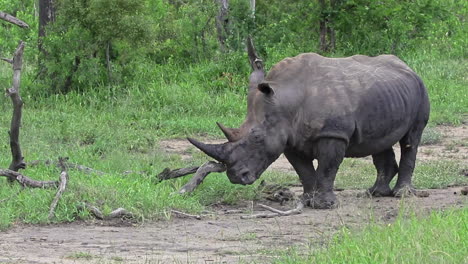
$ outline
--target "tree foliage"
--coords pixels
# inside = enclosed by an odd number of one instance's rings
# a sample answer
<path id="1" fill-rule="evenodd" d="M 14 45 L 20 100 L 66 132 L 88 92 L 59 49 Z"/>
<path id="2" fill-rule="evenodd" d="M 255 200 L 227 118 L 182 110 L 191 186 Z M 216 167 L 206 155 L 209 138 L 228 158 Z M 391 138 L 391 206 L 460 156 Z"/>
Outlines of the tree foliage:
<path id="1" fill-rule="evenodd" d="M 461 0 L 334 0 L 322 1 L 326 5 L 320 5 L 318 0 L 311 1 L 293 0 L 257 0 L 254 17 L 248 0 L 230 0 L 225 27 L 226 39 L 224 45 L 225 52 L 221 52 L 216 29 L 216 18 L 219 8 L 218 2 L 211 0 L 57 0 L 57 17 L 55 23 L 48 28 L 48 36 L 43 43 L 48 55 L 44 59 L 48 70 L 43 79 L 44 89 L 49 94 L 92 89 L 106 85 L 117 85 L 123 89 L 127 86 L 141 82 L 139 71 L 143 68 L 158 65 L 175 64 L 184 67 L 208 61 L 217 61 L 221 69 L 206 70 L 211 79 L 224 78 L 224 67 L 238 73 L 245 73 L 249 67 L 235 65 L 244 58 L 245 39 L 249 34 L 254 37 L 258 50 L 263 58 L 273 61 L 302 52 L 319 52 L 320 21 L 326 20 L 329 27 L 334 30 L 336 47 L 329 55 L 340 56 L 356 54 L 376 55 L 383 53 L 402 55 L 422 47 L 452 56 L 466 57 L 467 35 L 466 17 L 468 10 L 468 2 Z M 0 52 L 10 52 L 20 38 L 31 43 L 37 42 L 37 22 L 36 1 L 30 0 L 16 1 L 0 0 L 0 10 L 19 16 L 33 28 L 27 32 L 0 22 Z M 39 52 L 28 49 L 25 59 L 36 59 Z"/>

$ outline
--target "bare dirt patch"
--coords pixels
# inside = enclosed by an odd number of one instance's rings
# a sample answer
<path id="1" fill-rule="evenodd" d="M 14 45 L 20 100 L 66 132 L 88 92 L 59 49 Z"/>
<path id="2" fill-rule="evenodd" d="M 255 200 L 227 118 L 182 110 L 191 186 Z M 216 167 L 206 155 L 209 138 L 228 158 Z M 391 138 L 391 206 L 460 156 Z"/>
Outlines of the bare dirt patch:
<path id="1" fill-rule="evenodd" d="M 268 219 L 240 219 L 241 215 L 261 212 L 262 209 L 252 202 L 246 202 L 236 207 L 217 206 L 212 208 L 201 220 L 173 218 L 169 220 L 137 225 L 115 222 L 80 222 L 68 224 L 37 226 L 18 225 L 11 229 L 0 233 L 0 263 L 235 263 L 242 262 L 271 263 L 278 253 L 292 246 L 305 250 L 323 245 L 334 234 L 343 227 L 358 228 L 372 221 L 391 222 L 404 208 L 408 208 L 413 212 L 424 214 L 433 210 L 443 210 L 449 208 L 465 208 L 468 204 L 468 196 L 460 194 L 464 186 L 452 188 L 428 190 L 430 197 L 411 197 L 402 199 L 390 198 L 359 198 L 358 194 L 363 191 L 347 190 L 337 192 L 340 203 L 339 208 L 331 210 L 314 210 L 307 207 L 302 214 Z M 421 146 L 419 158 L 430 161 L 436 159 L 455 159 L 461 162 L 466 162 L 467 149 L 466 145 L 468 128 L 464 127 L 460 128 L 442 127 L 440 131 L 446 136 L 439 145 Z M 191 157 L 189 143 L 184 140 L 161 141 L 161 148 L 169 152 L 178 154 L 187 159 Z M 293 171 L 285 158 L 281 157 L 269 169 Z M 293 208 L 293 203 L 281 206 L 277 203 L 260 201 L 273 207 L 284 210 Z M 239 208 L 242 212 L 231 214 L 225 212 Z M 292 190 L 299 195 L 300 187 Z"/>
<path id="2" fill-rule="evenodd" d="M 183 263 L 236 263 L 241 261 L 250 262 L 254 260 L 258 263 L 270 263 L 278 252 L 292 246 L 305 250 L 311 247 L 317 247 L 324 243 L 338 230 L 344 226 L 352 228 L 356 228 L 372 221 L 393 221 L 403 206 L 413 211 L 424 213 L 430 210 L 467 207 L 468 198 L 460 193 L 461 187 L 438 190 L 429 190 L 430 196 L 426 198 L 413 197 L 402 200 L 394 198 L 357 198 L 358 191 L 347 190 L 338 192 L 340 208 L 332 210 L 315 210 L 306 208 L 302 214 L 268 219 L 242 220 L 239 216 L 251 213 L 248 203 L 243 206 L 244 212 L 235 214 L 224 214 L 229 207 L 219 207 L 201 220 L 187 219 L 174 219 L 130 227 L 99 225 L 103 222 L 89 223 L 79 223 L 45 226 L 19 226 L 2 233 L 0 241 L 0 263 Z M 253 212 L 257 213 L 262 210 L 254 204 Z M 269 204 L 277 208 L 282 208 L 277 204 Z M 282 209 L 293 206 L 289 204 Z"/>

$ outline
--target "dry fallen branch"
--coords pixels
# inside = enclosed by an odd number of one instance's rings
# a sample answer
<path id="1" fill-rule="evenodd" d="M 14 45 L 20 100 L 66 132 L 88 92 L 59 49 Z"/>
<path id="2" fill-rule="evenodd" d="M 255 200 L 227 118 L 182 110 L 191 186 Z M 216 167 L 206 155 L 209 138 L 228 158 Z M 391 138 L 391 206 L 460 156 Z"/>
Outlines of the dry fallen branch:
<path id="1" fill-rule="evenodd" d="M 199 215 L 193 215 L 185 213 L 175 210 L 171 210 L 171 213 L 175 215 L 176 217 L 183 218 L 195 218 L 193 219 L 201 220 L 202 217 Z"/>
<path id="2" fill-rule="evenodd" d="M 58 190 L 51 204 L 48 217 L 49 220 L 53 218 L 55 214 L 55 209 L 58 203 L 58 202 L 66 188 L 67 184 L 68 174 L 66 171 L 67 170 L 63 170 L 60 176 L 60 182 Z"/>
<path id="3" fill-rule="evenodd" d="M 29 25 L 21 20 L 13 16 L 8 14 L 1 11 L 0 12 L 0 19 L 1 19 L 8 22 L 16 25 L 23 28 L 29 28 Z"/>
<path id="4" fill-rule="evenodd" d="M 223 172 L 226 170 L 226 166 L 224 164 L 211 161 L 208 161 L 198 168 L 195 175 L 192 178 L 192 179 L 179 190 L 179 194 L 187 193 L 188 192 L 192 192 L 196 187 L 202 183 L 204 179 L 209 173 L 214 172 Z"/>
<path id="5" fill-rule="evenodd" d="M 87 203 L 85 203 L 78 205 L 77 208 L 78 211 L 82 211 L 86 210 L 90 212 L 95 218 L 102 220 L 104 219 L 104 217 L 101 211 L 96 207 Z"/>
<path id="6" fill-rule="evenodd" d="M 113 211 L 108 215 L 104 216 L 100 209 L 94 206 L 87 203 L 85 203 L 78 205 L 77 208 L 78 211 L 82 211 L 86 210 L 90 212 L 96 219 L 103 220 L 108 220 L 116 218 L 134 218 L 134 215 L 130 212 L 123 208 L 119 208 Z"/>
<path id="7" fill-rule="evenodd" d="M 281 216 L 288 216 L 297 214 L 301 214 L 304 207 L 304 204 L 300 201 L 298 201 L 296 207 L 296 208 L 290 210 L 284 211 L 273 208 L 272 207 L 261 204 L 259 204 L 259 206 L 269 211 L 273 212 L 274 213 L 269 213 L 257 214 L 241 216 L 241 219 L 245 219 L 264 218 L 271 218 Z"/>
<path id="8" fill-rule="evenodd" d="M 13 181 L 16 181 L 20 183 L 23 187 L 38 188 L 55 188 L 60 184 L 56 181 L 39 181 L 28 178 L 30 177 L 25 176 L 20 173 L 7 169 L 0 169 L 0 176 L 4 176 L 7 177 Z"/>
<path id="9" fill-rule="evenodd" d="M 165 168 L 161 173 L 157 175 L 157 178 L 160 180 L 166 180 L 181 177 L 186 175 L 195 173 L 199 168 L 200 167 L 187 167 L 189 168 L 184 168 L 172 170 L 168 169 L 170 168 Z"/>
<path id="10" fill-rule="evenodd" d="M 132 218 L 134 217 L 132 213 L 123 208 L 118 208 L 110 213 L 109 215 L 105 217 L 105 219 L 122 218 Z"/>

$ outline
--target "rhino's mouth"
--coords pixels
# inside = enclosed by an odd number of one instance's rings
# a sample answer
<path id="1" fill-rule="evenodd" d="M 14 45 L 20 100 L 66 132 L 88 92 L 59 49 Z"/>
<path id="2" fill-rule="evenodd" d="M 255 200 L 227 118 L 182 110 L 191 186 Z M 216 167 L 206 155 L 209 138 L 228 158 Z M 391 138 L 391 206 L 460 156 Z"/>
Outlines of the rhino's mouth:
<path id="1" fill-rule="evenodd" d="M 231 183 L 236 184 L 246 185 L 250 185 L 254 183 L 266 169 L 269 166 L 264 166 L 255 172 L 251 170 L 246 167 L 244 167 L 240 169 L 235 169 L 232 167 L 228 166 L 227 172 L 226 173 Z"/>

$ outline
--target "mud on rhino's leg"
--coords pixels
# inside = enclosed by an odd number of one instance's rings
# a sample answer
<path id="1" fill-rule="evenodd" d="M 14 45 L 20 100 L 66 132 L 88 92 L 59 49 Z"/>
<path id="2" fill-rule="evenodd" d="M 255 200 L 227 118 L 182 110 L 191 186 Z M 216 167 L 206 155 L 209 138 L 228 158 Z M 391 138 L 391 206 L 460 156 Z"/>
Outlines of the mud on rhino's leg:
<path id="1" fill-rule="evenodd" d="M 393 193 L 389 185 L 391 181 L 398 172 L 398 167 L 393 149 L 390 148 L 372 156 L 373 162 L 377 171 L 377 178 L 374 184 L 368 191 L 370 195 L 379 197 L 380 196 L 393 196 Z"/>
<path id="2" fill-rule="evenodd" d="M 343 140 L 331 138 L 320 138 L 317 142 L 314 148 L 314 155 L 319 163 L 316 172 L 317 182 L 315 190 L 312 194 L 304 194 L 304 198 L 308 199 L 307 204 L 316 209 L 325 209 L 337 207 L 337 201 L 336 196 L 333 191 L 335 177 L 339 167 L 344 157 L 347 145 Z"/>
<path id="3" fill-rule="evenodd" d="M 317 182 L 317 178 L 315 169 L 312 162 L 313 158 L 311 157 L 305 157 L 301 155 L 297 155 L 297 154 L 293 152 L 285 151 L 284 153 L 286 157 L 293 167 L 298 175 L 303 186 L 304 193 L 312 193 L 316 188 Z"/>

